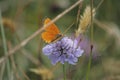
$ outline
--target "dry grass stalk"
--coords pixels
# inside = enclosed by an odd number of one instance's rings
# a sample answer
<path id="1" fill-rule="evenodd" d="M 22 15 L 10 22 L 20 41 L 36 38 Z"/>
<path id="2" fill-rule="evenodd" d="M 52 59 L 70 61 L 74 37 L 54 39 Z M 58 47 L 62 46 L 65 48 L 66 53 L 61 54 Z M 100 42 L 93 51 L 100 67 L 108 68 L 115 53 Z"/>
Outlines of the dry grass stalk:
<path id="1" fill-rule="evenodd" d="M 78 36 L 80 34 L 85 32 L 88 26 L 91 22 L 91 9 L 90 6 L 87 6 L 85 9 L 84 14 L 83 12 L 83 16 L 81 16 L 80 23 L 78 29 L 76 31 L 76 36 Z M 93 16 L 94 18 L 95 13 L 95 9 L 92 10 L 94 12 Z"/>

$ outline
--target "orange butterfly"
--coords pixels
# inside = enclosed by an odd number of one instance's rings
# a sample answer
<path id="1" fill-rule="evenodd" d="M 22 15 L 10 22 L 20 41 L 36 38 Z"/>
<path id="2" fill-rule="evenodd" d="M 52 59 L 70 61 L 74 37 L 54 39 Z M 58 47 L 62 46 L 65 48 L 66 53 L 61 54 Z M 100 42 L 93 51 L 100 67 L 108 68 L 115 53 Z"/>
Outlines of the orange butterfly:
<path id="1" fill-rule="evenodd" d="M 52 24 L 45 28 L 43 33 L 41 35 L 42 39 L 46 42 L 49 43 L 54 41 L 62 36 L 60 33 L 60 31 L 54 23 L 52 23 Z M 46 20 L 45 18 L 44 25 L 45 25 L 49 23 L 50 22 L 52 21 L 48 18 Z"/>

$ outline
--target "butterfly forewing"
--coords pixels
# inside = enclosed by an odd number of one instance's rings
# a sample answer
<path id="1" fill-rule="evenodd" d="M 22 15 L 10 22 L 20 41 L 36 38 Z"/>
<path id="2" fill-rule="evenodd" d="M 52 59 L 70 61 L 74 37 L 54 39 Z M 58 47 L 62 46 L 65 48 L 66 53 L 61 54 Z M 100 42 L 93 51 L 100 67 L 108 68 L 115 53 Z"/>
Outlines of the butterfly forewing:
<path id="1" fill-rule="evenodd" d="M 47 31 L 55 34 L 59 34 L 60 32 L 56 25 L 53 23 L 44 29 L 46 30 L 44 31 Z M 48 18 L 47 18 L 44 23 L 45 26 L 47 24 L 52 21 Z"/>
<path id="2" fill-rule="evenodd" d="M 42 39 L 46 42 L 49 43 L 53 41 L 57 38 L 58 34 L 60 34 L 60 32 L 56 25 L 53 23 L 52 24 L 45 28 L 44 32 L 41 34 Z M 50 22 L 52 21 L 48 18 L 46 20 L 45 18 L 44 25 L 45 25 L 49 23 Z"/>

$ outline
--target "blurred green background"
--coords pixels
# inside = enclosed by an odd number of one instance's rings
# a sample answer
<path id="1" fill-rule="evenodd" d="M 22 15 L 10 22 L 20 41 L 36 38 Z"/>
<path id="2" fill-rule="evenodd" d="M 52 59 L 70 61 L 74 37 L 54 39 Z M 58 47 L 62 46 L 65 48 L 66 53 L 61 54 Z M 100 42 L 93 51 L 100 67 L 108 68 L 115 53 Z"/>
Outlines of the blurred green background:
<path id="1" fill-rule="evenodd" d="M 104 0 L 104 1 L 96 11 L 94 27 L 94 42 L 97 46 L 96 53 L 97 57 L 93 58 L 89 77 L 89 80 L 120 80 L 120 35 L 120 10 L 119 6 L 120 0 Z M 6 39 L 8 50 L 12 49 L 13 48 L 18 44 L 28 37 L 40 28 L 42 27 L 44 19 L 48 17 L 52 19 L 62 12 L 77 1 L 78 0 L 0 0 L 0 8 L 2 15 L 3 24 L 5 31 Z M 41 39 L 39 34 L 38 36 L 33 39 L 26 45 L 9 58 L 10 66 L 9 64 L 10 70 L 10 75 L 9 79 L 7 77 L 7 73 L 6 63 L 4 63 L 0 64 L 0 79 L 5 80 L 61 80 L 63 79 L 62 65 L 60 64 L 59 64 L 55 66 L 51 65 L 50 61 L 47 57 L 43 55 L 41 49 L 45 44 Z M 77 65 L 75 66 L 70 65 L 66 64 L 67 76 L 68 80 L 85 80 L 88 61 L 89 56 L 87 58 L 84 54 L 80 59 Z M 56 24 L 59 28 L 61 32 L 64 32 L 72 23 L 76 21 L 77 17 L 78 10 L 78 6 L 72 10 L 64 16 L 57 21 Z M 87 5 L 90 5 L 90 0 L 83 0 L 82 6 L 80 12 L 81 16 L 83 12 Z M 1 30 L 0 32 L 0 57 L 4 56 L 3 44 L 2 39 Z M 67 31 L 66 35 L 69 36 L 74 33 L 77 28 L 78 27 L 74 24 L 71 29 Z M 95 9 L 97 7 L 101 0 L 93 0 L 94 1 L 94 5 Z M 89 38 L 90 38 L 89 31 L 91 29 L 88 29 L 85 35 Z"/>

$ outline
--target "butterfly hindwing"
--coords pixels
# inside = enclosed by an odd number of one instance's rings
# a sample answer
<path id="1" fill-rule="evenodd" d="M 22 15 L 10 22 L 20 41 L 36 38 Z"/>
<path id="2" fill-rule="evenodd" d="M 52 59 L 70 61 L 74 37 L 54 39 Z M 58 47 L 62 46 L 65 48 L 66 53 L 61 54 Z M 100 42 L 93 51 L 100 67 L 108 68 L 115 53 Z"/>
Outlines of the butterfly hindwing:
<path id="1" fill-rule="evenodd" d="M 49 33 L 51 32 L 43 32 L 41 36 L 42 38 L 45 42 L 49 43 L 53 40 L 54 40 L 56 35 L 54 34 Z"/>

